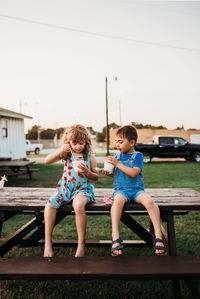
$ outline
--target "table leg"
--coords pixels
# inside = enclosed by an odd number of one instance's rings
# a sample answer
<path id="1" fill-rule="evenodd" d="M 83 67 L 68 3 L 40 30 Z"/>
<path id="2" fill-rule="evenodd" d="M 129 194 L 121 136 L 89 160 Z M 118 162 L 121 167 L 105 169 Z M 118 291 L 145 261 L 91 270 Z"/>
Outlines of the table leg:
<path id="1" fill-rule="evenodd" d="M 25 240 L 22 240 L 20 244 L 21 247 L 25 247 L 36 246 L 38 245 L 38 241 L 42 239 L 44 239 L 44 234 L 45 226 L 43 220 L 43 213 L 38 213 L 40 214 L 36 215 L 38 222 L 38 228 L 30 237 Z M 56 219 L 55 226 L 63 219 L 68 215 L 71 213 L 69 212 L 60 212 L 56 215 Z"/>
<path id="2" fill-rule="evenodd" d="M 5 212 L 0 212 L 0 236 L 1 238 L 2 226 L 3 228 L 3 223 L 5 220 Z"/>
<path id="3" fill-rule="evenodd" d="M 178 255 L 177 254 L 176 240 L 175 233 L 174 220 L 173 213 L 169 213 L 168 215 L 167 213 L 167 221 L 168 237 L 169 251 L 169 255 L 174 256 Z"/>
<path id="4" fill-rule="evenodd" d="M 30 179 L 32 179 L 32 177 L 31 170 L 30 170 L 28 165 L 26 165 L 27 173 L 28 174 Z"/>
<path id="5" fill-rule="evenodd" d="M 24 237 L 37 226 L 37 219 L 34 217 L 33 219 L 24 225 L 19 229 L 10 237 L 7 239 L 1 244 L 0 245 L 0 256 L 4 255 L 6 253 L 13 247 L 20 244 L 21 241 L 23 237 Z"/>
<path id="6" fill-rule="evenodd" d="M 142 239 L 151 247 L 152 247 L 152 237 L 153 237 L 151 233 L 150 233 L 142 226 L 136 221 L 128 214 L 124 212 L 122 214 L 121 221 L 134 232 Z"/>
<path id="7" fill-rule="evenodd" d="M 175 232 L 174 221 L 173 212 L 166 214 L 167 225 L 168 233 L 168 243 L 169 255 L 173 256 L 177 256 L 177 252 L 176 241 Z M 178 280 L 172 280 L 172 284 L 173 290 L 175 297 L 176 298 L 182 298 L 180 286 L 180 281 Z"/>

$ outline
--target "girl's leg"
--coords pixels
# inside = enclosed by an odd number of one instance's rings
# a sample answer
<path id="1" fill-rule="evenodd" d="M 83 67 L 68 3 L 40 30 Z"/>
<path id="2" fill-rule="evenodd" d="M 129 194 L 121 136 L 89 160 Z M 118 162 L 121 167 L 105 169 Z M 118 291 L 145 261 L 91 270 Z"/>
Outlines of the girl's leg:
<path id="1" fill-rule="evenodd" d="M 122 194 L 118 193 L 115 197 L 111 209 L 112 228 L 112 240 L 114 241 L 120 237 L 119 230 L 119 225 L 122 213 L 122 208 L 123 210 L 124 205 L 127 201 L 127 198 Z M 122 250 L 115 250 L 117 251 L 113 251 L 114 255 L 120 255 L 122 254 Z M 121 244 L 118 243 L 114 244 L 114 247 L 116 247 L 120 245 Z"/>
<path id="2" fill-rule="evenodd" d="M 78 245 L 75 257 L 83 257 L 85 253 L 85 242 L 86 224 L 86 220 L 85 207 L 88 202 L 88 198 L 87 197 L 82 195 L 77 195 L 73 200 L 73 206 L 75 213 L 76 226 L 77 230 L 78 238 Z"/>
<path id="3" fill-rule="evenodd" d="M 141 193 L 136 199 L 136 202 L 141 204 L 146 208 L 152 223 L 154 228 L 156 238 L 160 238 L 162 241 L 162 235 L 160 221 L 160 211 L 158 207 L 154 202 L 150 196 L 145 193 Z M 165 251 L 163 250 L 156 250 L 155 253 L 161 255 L 165 253 Z M 159 246 L 163 246 L 163 243 L 159 242 L 157 242 L 156 245 Z"/>
<path id="4" fill-rule="evenodd" d="M 52 207 L 48 205 L 47 204 L 44 211 L 45 229 L 45 240 L 44 253 L 44 257 L 52 257 L 53 253 L 52 246 L 52 234 L 56 218 L 56 214 L 57 212 L 56 208 Z"/>

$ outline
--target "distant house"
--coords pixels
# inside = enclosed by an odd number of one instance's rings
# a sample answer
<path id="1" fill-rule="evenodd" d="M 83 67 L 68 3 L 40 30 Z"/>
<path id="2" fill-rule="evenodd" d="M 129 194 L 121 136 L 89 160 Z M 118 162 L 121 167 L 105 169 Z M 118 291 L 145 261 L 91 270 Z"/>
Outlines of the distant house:
<path id="1" fill-rule="evenodd" d="M 22 159 L 26 157 L 25 142 L 24 122 L 24 118 L 28 118 L 31 119 L 32 117 L 11 111 L 0 107 L 0 159 L 10 158 L 13 160 L 18 159 Z"/>

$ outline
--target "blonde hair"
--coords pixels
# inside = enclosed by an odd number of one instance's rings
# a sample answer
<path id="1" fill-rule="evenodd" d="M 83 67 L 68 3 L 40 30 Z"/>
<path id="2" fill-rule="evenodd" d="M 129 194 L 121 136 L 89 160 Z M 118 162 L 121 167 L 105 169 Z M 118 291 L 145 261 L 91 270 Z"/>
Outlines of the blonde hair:
<path id="1" fill-rule="evenodd" d="M 64 132 L 63 139 L 63 143 L 66 144 L 70 142 L 68 141 L 73 141 L 78 142 L 82 141 L 86 142 L 85 147 L 82 153 L 84 158 L 87 158 L 88 155 L 91 150 L 91 140 L 90 135 L 87 129 L 83 126 L 79 124 L 76 124 L 71 126 Z M 71 155 L 71 151 L 64 156 L 65 159 L 70 159 Z"/>

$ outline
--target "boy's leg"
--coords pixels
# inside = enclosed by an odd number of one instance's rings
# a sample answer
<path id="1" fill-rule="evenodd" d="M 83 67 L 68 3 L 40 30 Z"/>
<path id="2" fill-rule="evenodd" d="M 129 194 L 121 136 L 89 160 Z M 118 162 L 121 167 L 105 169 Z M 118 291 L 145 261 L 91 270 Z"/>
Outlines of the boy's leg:
<path id="1" fill-rule="evenodd" d="M 122 209 L 123 209 L 125 203 L 128 201 L 124 194 L 119 193 L 115 195 L 113 203 L 111 209 L 112 228 L 112 240 L 114 241 L 120 237 L 119 230 L 119 225 L 122 213 Z M 120 255 L 122 254 L 122 250 L 117 250 L 112 252 L 116 255 Z M 118 243 L 114 244 L 114 247 L 116 247 L 120 245 L 121 244 Z"/>
<path id="2" fill-rule="evenodd" d="M 82 195 L 77 195 L 73 200 L 73 206 L 75 213 L 76 226 L 77 230 L 78 238 L 78 245 L 75 257 L 83 257 L 85 253 L 85 242 L 86 224 L 86 220 L 85 207 L 88 202 L 88 198 L 87 197 Z"/>
<path id="3" fill-rule="evenodd" d="M 44 257 L 52 257 L 53 253 L 52 246 L 52 234 L 56 218 L 57 209 L 51 206 L 47 205 L 46 206 L 44 210 L 45 231 L 45 240 L 44 253 Z"/>
<path id="4" fill-rule="evenodd" d="M 139 197 L 136 198 L 136 202 L 141 204 L 146 208 L 152 223 L 155 231 L 155 237 L 161 239 L 162 241 L 162 235 L 160 221 L 160 211 L 158 207 L 154 202 L 151 197 L 147 194 L 145 193 L 143 193 L 137 196 Z M 165 253 L 165 251 L 160 249 L 161 250 L 156 250 L 155 253 L 161 255 Z M 157 242 L 156 245 L 159 246 L 163 246 L 163 243 L 159 242 Z"/>

